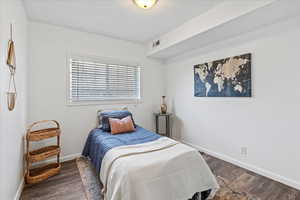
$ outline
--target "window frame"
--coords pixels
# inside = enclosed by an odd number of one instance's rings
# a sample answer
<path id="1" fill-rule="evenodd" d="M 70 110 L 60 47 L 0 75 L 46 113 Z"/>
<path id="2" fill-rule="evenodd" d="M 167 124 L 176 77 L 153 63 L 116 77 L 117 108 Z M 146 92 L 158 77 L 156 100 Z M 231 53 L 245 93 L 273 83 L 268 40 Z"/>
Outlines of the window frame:
<path id="1" fill-rule="evenodd" d="M 67 67 L 66 89 L 67 90 L 66 94 L 66 102 L 68 106 L 79 106 L 98 105 L 102 105 L 129 104 L 138 104 L 142 103 L 142 76 L 143 68 L 139 62 L 135 61 L 122 60 L 113 58 L 86 55 L 84 56 L 76 54 L 68 54 L 67 57 L 66 67 Z M 71 86 L 71 59 L 79 59 L 77 60 L 96 62 L 108 64 L 125 65 L 134 66 L 139 68 L 139 98 L 137 99 L 117 99 L 107 100 L 109 99 L 90 101 L 72 101 L 71 98 L 71 90 L 70 92 Z"/>

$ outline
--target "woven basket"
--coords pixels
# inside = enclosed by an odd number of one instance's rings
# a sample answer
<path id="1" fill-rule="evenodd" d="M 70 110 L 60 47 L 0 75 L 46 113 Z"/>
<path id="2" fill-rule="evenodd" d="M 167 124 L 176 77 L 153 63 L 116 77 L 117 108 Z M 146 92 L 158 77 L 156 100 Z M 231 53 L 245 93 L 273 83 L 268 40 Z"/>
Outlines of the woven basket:
<path id="1" fill-rule="evenodd" d="M 29 151 L 28 160 L 30 162 L 36 162 L 44 160 L 50 157 L 58 155 L 60 153 L 60 149 L 58 145 L 53 145 L 51 146 L 44 147 L 30 152 Z"/>
<path id="2" fill-rule="evenodd" d="M 40 182 L 50 177 L 59 173 L 61 167 L 60 164 L 60 126 L 58 122 L 54 120 L 42 120 L 44 121 L 39 121 L 32 124 L 28 127 L 26 137 L 27 141 L 26 146 L 26 172 L 25 179 L 27 184 L 32 184 Z M 53 137 L 57 137 L 57 144 L 30 151 L 30 142 L 37 142 L 41 140 L 47 139 Z M 53 156 L 57 156 L 57 162 L 40 167 L 36 168 L 32 168 L 32 163 L 42 161 L 49 158 Z M 51 123 L 57 126 L 54 128 L 49 128 L 41 129 L 36 131 L 32 131 L 33 127 L 42 124 L 46 123 Z"/>
<path id="3" fill-rule="evenodd" d="M 30 169 L 28 173 L 26 175 L 26 183 L 29 184 L 34 184 L 42 181 L 50 177 L 59 173 L 61 168 L 61 165 L 58 163 L 53 163 L 45 166 L 32 169 Z"/>
<path id="4" fill-rule="evenodd" d="M 29 132 L 31 133 L 27 135 L 27 140 L 32 141 L 38 141 L 46 139 L 60 135 L 60 129 L 58 128 L 47 128 L 49 129 L 45 129 Z"/>

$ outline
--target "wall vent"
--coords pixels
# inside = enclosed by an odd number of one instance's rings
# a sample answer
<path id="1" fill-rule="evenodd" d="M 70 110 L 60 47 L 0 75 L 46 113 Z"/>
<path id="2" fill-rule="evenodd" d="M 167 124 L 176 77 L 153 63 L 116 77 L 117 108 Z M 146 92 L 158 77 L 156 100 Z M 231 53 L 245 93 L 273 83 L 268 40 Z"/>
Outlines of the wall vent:
<path id="1" fill-rule="evenodd" d="M 156 40 L 158 41 L 154 41 L 152 45 L 153 49 L 154 48 L 160 45 L 160 40 Z"/>

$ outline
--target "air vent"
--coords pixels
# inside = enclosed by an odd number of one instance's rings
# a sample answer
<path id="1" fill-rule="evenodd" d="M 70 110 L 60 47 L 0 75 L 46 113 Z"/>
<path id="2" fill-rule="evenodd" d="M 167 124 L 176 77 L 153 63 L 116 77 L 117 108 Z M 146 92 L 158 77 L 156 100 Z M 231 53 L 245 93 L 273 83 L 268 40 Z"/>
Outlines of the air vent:
<path id="1" fill-rule="evenodd" d="M 160 40 L 156 40 L 158 41 L 154 41 L 152 45 L 153 49 L 154 48 L 160 45 Z"/>

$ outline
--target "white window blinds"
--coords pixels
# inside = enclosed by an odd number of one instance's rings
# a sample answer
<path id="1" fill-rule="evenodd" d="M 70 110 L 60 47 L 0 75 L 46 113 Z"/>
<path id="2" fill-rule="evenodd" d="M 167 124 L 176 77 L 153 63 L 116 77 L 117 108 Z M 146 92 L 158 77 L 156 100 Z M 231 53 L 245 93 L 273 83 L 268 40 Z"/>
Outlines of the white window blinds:
<path id="1" fill-rule="evenodd" d="M 111 64 L 107 63 L 86 61 L 77 59 L 70 59 L 70 101 L 73 102 L 91 101 L 122 100 L 136 100 L 140 99 L 140 67 L 136 66 L 123 65 L 119 64 Z"/>

